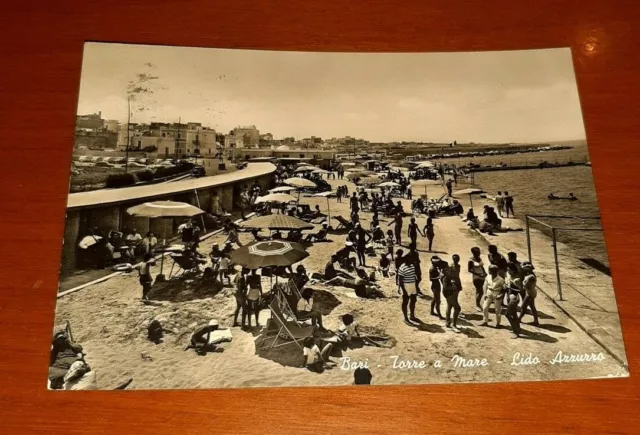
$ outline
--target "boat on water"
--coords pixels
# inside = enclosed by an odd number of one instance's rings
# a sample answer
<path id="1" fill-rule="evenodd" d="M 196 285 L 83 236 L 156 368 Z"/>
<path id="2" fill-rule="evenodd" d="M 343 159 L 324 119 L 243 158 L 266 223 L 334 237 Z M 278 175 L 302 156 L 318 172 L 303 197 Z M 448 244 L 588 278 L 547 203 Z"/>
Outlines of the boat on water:
<path id="1" fill-rule="evenodd" d="M 565 200 L 574 201 L 579 199 L 574 195 L 571 193 L 567 196 L 556 196 L 555 194 L 551 193 L 546 197 L 550 200 Z"/>

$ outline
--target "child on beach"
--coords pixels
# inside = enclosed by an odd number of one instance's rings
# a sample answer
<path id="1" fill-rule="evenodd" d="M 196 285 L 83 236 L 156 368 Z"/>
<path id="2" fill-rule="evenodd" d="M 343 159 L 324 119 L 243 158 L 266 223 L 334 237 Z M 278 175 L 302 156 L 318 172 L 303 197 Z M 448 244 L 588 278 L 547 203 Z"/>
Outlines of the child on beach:
<path id="1" fill-rule="evenodd" d="M 351 343 L 352 339 L 360 337 L 357 329 L 357 325 L 352 314 L 344 314 L 341 319 L 342 323 L 338 329 L 338 339 L 343 343 L 347 344 Z"/>
<path id="2" fill-rule="evenodd" d="M 226 278 L 228 282 L 228 285 L 231 285 L 231 279 L 228 273 L 228 271 L 230 263 L 230 259 L 225 256 L 220 259 L 219 264 L 219 275 L 221 284 L 224 285 L 224 279 Z"/>
<path id="3" fill-rule="evenodd" d="M 389 276 L 390 262 L 388 257 L 387 254 L 380 254 L 381 258 L 380 257 L 379 268 L 380 272 L 384 278 L 388 278 Z"/>
<path id="4" fill-rule="evenodd" d="M 332 350 L 332 343 L 328 343 L 320 350 L 313 337 L 306 337 L 303 342 L 303 359 L 304 357 L 303 367 L 305 367 L 309 370 L 318 373 L 323 372 L 325 368 L 329 368 L 335 365 L 329 358 Z"/>
<path id="5" fill-rule="evenodd" d="M 518 296 L 512 292 L 508 297 L 508 301 L 505 315 L 511 325 L 513 334 L 512 338 L 518 338 L 520 333 L 520 320 L 518 316 L 517 310 L 518 304 Z"/>
<path id="6" fill-rule="evenodd" d="M 392 260 L 394 259 L 394 238 L 393 231 L 388 229 L 387 234 L 386 243 L 388 256 L 389 255 L 390 255 Z"/>
<path id="7" fill-rule="evenodd" d="M 139 280 L 142 287 L 142 300 L 148 300 L 148 295 L 152 288 L 153 278 L 151 274 L 151 266 L 155 264 L 155 259 L 151 253 L 146 253 L 143 258 L 143 262 L 139 269 Z"/>

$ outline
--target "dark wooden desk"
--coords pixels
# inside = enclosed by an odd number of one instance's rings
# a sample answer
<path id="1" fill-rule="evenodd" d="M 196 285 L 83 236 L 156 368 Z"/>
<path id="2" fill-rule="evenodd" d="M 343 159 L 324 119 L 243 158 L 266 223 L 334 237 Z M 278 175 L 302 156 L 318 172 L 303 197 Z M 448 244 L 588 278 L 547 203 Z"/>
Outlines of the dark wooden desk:
<path id="1" fill-rule="evenodd" d="M 640 59 L 638 55 L 640 2 L 619 0 L 387 1 L 376 0 L 284 2 L 262 0 L 206 1 L 151 0 L 38 2 L 26 0 L 5 3 L 0 18 L 1 49 L 0 98 L 3 247 L 0 251 L 0 321 L 1 325 L 0 406 L 2 433 L 232 433 L 493 433 L 572 433 L 637 432 L 640 405 L 637 372 L 640 354 L 638 275 L 640 163 L 638 104 L 640 93 Z M 46 368 L 53 320 L 82 52 L 84 40 L 92 40 L 215 47 L 337 51 L 440 51 L 517 49 L 572 46 L 587 133 L 632 375 L 629 379 L 566 382 L 354 388 L 324 388 L 197 391 L 97 392 L 70 394 L 46 391 Z"/>

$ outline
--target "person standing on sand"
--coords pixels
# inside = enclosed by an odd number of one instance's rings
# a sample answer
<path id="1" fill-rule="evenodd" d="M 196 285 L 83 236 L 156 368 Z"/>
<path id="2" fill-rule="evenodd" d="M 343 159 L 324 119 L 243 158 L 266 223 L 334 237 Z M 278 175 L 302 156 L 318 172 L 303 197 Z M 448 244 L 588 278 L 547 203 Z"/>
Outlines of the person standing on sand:
<path id="1" fill-rule="evenodd" d="M 441 280 L 443 276 L 441 265 L 442 261 L 438 256 L 433 256 L 431 259 L 431 267 L 429 271 L 429 276 L 431 283 L 431 289 L 433 293 L 433 298 L 431 304 L 430 314 L 438 317 L 443 320 L 440 307 L 442 284 Z"/>
<path id="2" fill-rule="evenodd" d="M 235 278 L 236 291 L 234 295 L 236 300 L 236 308 L 234 313 L 234 317 L 233 326 L 236 327 L 238 326 L 238 315 L 241 314 L 241 324 L 242 328 L 245 328 L 246 319 L 247 315 L 247 289 L 246 276 L 250 270 L 243 268 L 242 269 Z"/>
<path id="3" fill-rule="evenodd" d="M 530 308 L 534 319 L 533 326 L 539 326 L 538 312 L 535 306 L 535 299 L 537 296 L 537 287 L 536 289 L 537 280 L 536 276 L 533 272 L 534 268 L 532 264 L 528 262 L 522 263 L 522 267 L 525 277 L 523 281 L 523 287 L 526 293 L 525 299 L 523 302 L 519 319 L 521 323 L 523 317 L 527 312 L 527 308 Z"/>
<path id="4" fill-rule="evenodd" d="M 398 292 L 402 297 L 402 312 L 406 323 L 411 324 L 411 321 L 417 321 L 415 314 L 415 308 L 417 297 L 417 293 L 416 282 L 417 278 L 414 263 L 409 259 L 404 259 L 398 271 Z M 407 307 L 410 309 L 408 314 Z"/>
<path id="5" fill-rule="evenodd" d="M 459 332 L 457 326 L 457 322 L 461 309 L 458 300 L 458 296 L 460 289 L 454 279 L 455 277 L 455 264 L 449 267 L 443 267 L 442 289 L 442 293 L 446 300 L 446 328 L 452 328 L 454 332 Z M 459 263 L 458 265 L 458 273 L 459 271 Z M 451 315 L 453 311 L 453 317 Z"/>
<path id="6" fill-rule="evenodd" d="M 358 223 L 356 226 L 356 251 L 360 266 L 365 267 L 366 265 L 366 255 L 365 255 L 367 243 L 372 239 L 371 235 Z"/>
<path id="7" fill-rule="evenodd" d="M 360 210 L 359 203 L 356 192 L 353 192 L 352 196 L 350 199 L 350 208 L 352 211 L 352 215 L 353 213 L 357 214 L 359 211 Z"/>
<path id="8" fill-rule="evenodd" d="M 504 211 L 504 198 L 501 191 L 497 191 L 497 196 L 495 197 L 496 209 L 497 207 L 499 217 L 503 217 Z"/>
<path id="9" fill-rule="evenodd" d="M 448 191 L 448 196 L 450 197 L 454 196 L 452 194 L 452 181 L 450 178 L 446 183 L 447 193 Z"/>
<path id="10" fill-rule="evenodd" d="M 408 226 L 408 236 L 410 239 L 410 243 L 415 246 L 417 246 L 417 238 L 418 234 L 422 235 L 424 237 L 425 235 L 419 229 L 417 224 L 416 223 L 416 218 L 412 217 Z"/>
<path id="11" fill-rule="evenodd" d="M 260 309 L 259 306 L 262 293 L 261 276 L 256 274 L 255 268 L 246 278 L 246 282 L 248 287 L 247 300 L 247 305 L 246 303 L 247 311 L 248 327 L 251 328 L 251 314 L 254 314 L 257 328 L 259 325 L 259 313 Z"/>
<path id="12" fill-rule="evenodd" d="M 428 249 L 430 253 L 432 250 L 432 246 L 435 235 L 433 220 L 431 217 L 428 217 L 425 225 L 423 229 L 423 233 L 428 239 L 429 244 L 428 245 Z"/>
<path id="13" fill-rule="evenodd" d="M 388 224 L 388 226 L 394 225 L 394 231 L 396 242 L 396 244 L 400 246 L 402 243 L 401 235 L 403 222 L 402 215 L 399 211 L 395 216 L 393 221 Z"/>
<path id="14" fill-rule="evenodd" d="M 485 297 L 483 309 L 484 316 L 481 326 L 487 326 L 489 319 L 489 309 L 492 304 L 494 304 L 496 319 L 496 328 L 499 328 L 501 319 L 502 300 L 505 287 L 505 281 L 498 273 L 498 267 L 492 263 L 489 267 L 489 274 L 485 279 L 484 287 Z"/>
<path id="15" fill-rule="evenodd" d="M 506 217 L 509 217 L 510 213 L 512 218 L 515 218 L 515 214 L 513 206 L 513 202 L 514 202 L 513 196 L 509 195 L 509 193 L 505 191 L 504 204 L 505 209 L 506 213 Z"/>
<path id="16" fill-rule="evenodd" d="M 148 296 L 152 288 L 153 278 L 151 274 L 151 266 L 155 264 L 155 259 L 151 253 L 146 253 L 143 258 L 143 262 L 139 268 L 139 280 L 142 287 L 142 300 L 149 300 Z"/>

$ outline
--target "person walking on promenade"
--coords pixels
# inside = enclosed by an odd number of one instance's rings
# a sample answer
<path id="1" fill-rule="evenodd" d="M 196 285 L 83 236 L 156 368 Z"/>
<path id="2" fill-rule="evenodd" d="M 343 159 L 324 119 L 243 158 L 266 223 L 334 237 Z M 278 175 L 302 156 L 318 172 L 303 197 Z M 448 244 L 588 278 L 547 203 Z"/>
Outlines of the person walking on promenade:
<path id="1" fill-rule="evenodd" d="M 501 191 L 498 191 L 496 197 L 494 198 L 499 217 L 503 217 L 504 212 L 505 212 L 504 208 L 505 202 L 504 203 L 504 198 Z"/>
<path id="2" fill-rule="evenodd" d="M 423 234 L 427 237 L 428 241 L 428 251 L 431 252 L 432 250 L 432 246 L 435 235 L 433 220 L 431 217 L 427 217 L 426 223 L 423 229 Z"/>
<path id="3" fill-rule="evenodd" d="M 431 266 L 429 272 L 429 276 L 431 283 L 431 289 L 433 293 L 433 298 L 431 303 L 430 314 L 438 317 L 442 319 L 440 304 L 441 304 L 441 297 L 442 283 L 441 281 L 443 277 L 442 268 L 442 260 L 436 256 L 431 257 Z"/>
<path id="4" fill-rule="evenodd" d="M 153 279 L 151 272 L 151 266 L 155 264 L 155 259 L 151 253 L 146 253 L 143 258 L 143 262 L 139 268 L 139 281 L 142 287 L 142 300 L 147 300 L 150 298 L 148 296 L 150 292 L 152 287 Z"/>
<path id="5" fill-rule="evenodd" d="M 505 191 L 504 201 L 504 205 L 506 213 L 506 217 L 508 218 L 511 212 L 511 217 L 515 218 L 515 214 L 513 206 L 513 202 L 514 202 L 513 196 L 509 195 L 509 193 Z"/>
<path id="6" fill-rule="evenodd" d="M 394 229 L 395 241 L 398 246 L 402 246 L 402 228 L 403 224 L 402 213 L 398 212 L 395 216 L 393 220 L 388 225 L 388 227 L 392 225 L 394 225 Z"/>
<path id="7" fill-rule="evenodd" d="M 527 312 L 527 308 L 531 309 L 531 312 L 534 318 L 534 322 L 532 324 L 535 326 L 539 326 L 538 312 L 535 306 L 535 299 L 537 296 L 537 287 L 536 289 L 537 280 L 536 276 L 533 272 L 534 268 L 532 264 L 528 262 L 523 262 L 522 267 L 525 277 L 523 281 L 523 287 L 526 293 L 525 299 L 523 302 L 519 319 L 521 323 L 523 317 Z"/>
<path id="8" fill-rule="evenodd" d="M 476 293 L 476 311 L 481 312 L 483 308 L 482 304 L 484 292 L 484 282 L 487 275 L 481 256 L 481 252 L 479 247 L 474 247 L 470 249 L 472 255 L 468 262 L 468 271 L 472 276 L 472 280 Z"/>
<path id="9" fill-rule="evenodd" d="M 402 312 L 406 323 L 411 325 L 411 321 L 415 321 L 419 320 L 415 316 L 415 307 L 417 298 L 416 279 L 417 279 L 416 275 L 415 266 L 411 260 L 412 259 L 404 259 L 398 271 L 398 292 L 402 297 Z M 407 306 L 410 309 L 408 314 Z"/>
<path id="10" fill-rule="evenodd" d="M 489 319 L 489 309 L 493 303 L 496 317 L 496 328 L 499 328 L 501 319 L 502 300 L 505 289 L 505 281 L 498 273 L 498 267 L 493 264 L 489 266 L 489 274 L 485 279 L 484 287 L 485 297 L 483 309 L 484 311 L 483 321 L 480 326 L 487 326 Z"/>
<path id="11" fill-rule="evenodd" d="M 424 237 L 425 235 L 420 230 L 417 224 L 416 223 L 416 218 L 412 217 L 408 226 L 408 236 L 412 245 L 417 246 L 417 240 L 418 234 L 422 235 Z"/>

